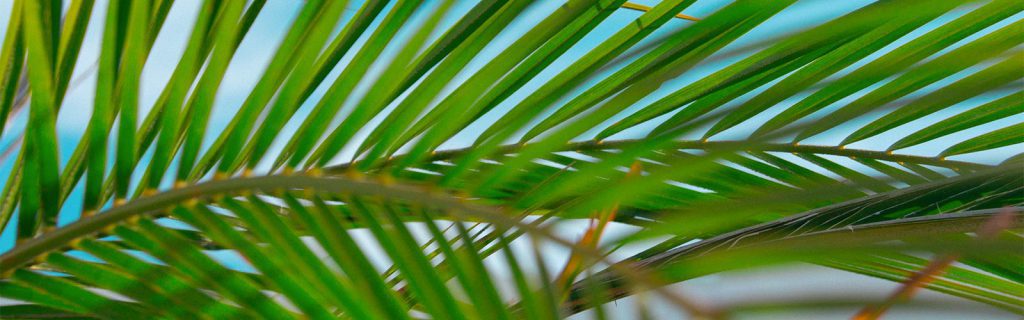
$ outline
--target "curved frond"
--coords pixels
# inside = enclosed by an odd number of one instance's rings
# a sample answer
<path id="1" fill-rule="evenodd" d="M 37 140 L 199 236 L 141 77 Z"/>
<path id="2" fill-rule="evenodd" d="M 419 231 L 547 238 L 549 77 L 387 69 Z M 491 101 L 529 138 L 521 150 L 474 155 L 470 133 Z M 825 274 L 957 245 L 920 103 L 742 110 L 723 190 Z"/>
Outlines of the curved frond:
<path id="1" fill-rule="evenodd" d="M 636 295 L 637 309 L 651 309 L 641 297 L 654 292 L 684 313 L 707 318 L 724 317 L 734 311 L 695 302 L 671 284 L 719 272 L 801 261 L 896 282 L 929 267 L 932 256 L 944 257 L 946 271 L 920 286 L 1022 315 L 1020 235 L 1022 174 L 1016 149 L 1024 144 L 1021 50 L 1024 2 L 1009 0 L 876 1 L 789 23 L 813 2 L 663 0 L 652 6 L 623 0 L 509 1 L 199 1 L 14 1 L 7 7 L 0 61 L 0 170 L 6 181 L 0 195 L 0 296 L 17 304 L 0 306 L 0 313 L 17 317 L 156 318 L 560 318 L 588 310 L 603 315 L 606 302 Z"/>

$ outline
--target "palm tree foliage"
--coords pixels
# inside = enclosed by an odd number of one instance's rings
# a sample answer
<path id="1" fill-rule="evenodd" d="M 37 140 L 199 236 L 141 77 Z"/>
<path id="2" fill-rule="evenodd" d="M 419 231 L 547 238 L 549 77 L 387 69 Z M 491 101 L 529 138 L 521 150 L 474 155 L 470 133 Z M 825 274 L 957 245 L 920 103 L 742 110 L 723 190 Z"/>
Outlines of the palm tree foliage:
<path id="1" fill-rule="evenodd" d="M 902 283 L 939 256 L 955 256 L 957 261 L 918 286 L 1024 314 L 1024 253 L 1020 249 L 1024 178 L 1019 155 L 994 164 L 966 155 L 1024 143 L 1020 1 L 879 1 L 819 24 L 743 46 L 729 45 L 793 5 L 795 1 L 736 1 L 697 19 L 684 14 L 707 4 L 692 0 L 664 0 L 651 7 L 619 0 L 569 0 L 508 41 L 501 37 L 536 4 L 529 1 L 482 1 L 461 12 L 453 1 L 305 1 L 264 69 L 251 71 L 256 83 L 240 106 L 216 103 L 226 74 L 254 22 L 271 14 L 263 1 L 202 1 L 191 26 L 166 21 L 175 0 L 111 1 L 103 11 L 91 0 L 13 0 L 1 56 L 0 130 L 17 151 L 3 157 L 9 169 L 0 204 L 0 224 L 18 243 L 0 257 L 0 295 L 20 304 L 0 306 L 0 314 L 13 317 L 184 318 L 559 318 L 589 309 L 602 316 L 604 303 L 630 295 L 657 295 L 695 316 L 724 317 L 730 313 L 694 302 L 666 285 L 714 273 L 800 261 Z M 57 116 L 82 111 L 63 108 L 79 58 L 91 19 L 101 37 L 88 128 L 72 150 L 58 148 Z M 140 101 L 142 70 L 153 63 L 174 65 L 173 72 L 152 106 Z M 185 48 L 178 61 L 148 61 L 159 34 L 188 32 Z M 561 273 L 546 269 L 541 245 L 557 245 L 571 253 Z M 557 233 L 555 226 L 589 220 L 582 241 Z M 638 230 L 623 237 L 599 239 L 608 223 L 632 225 Z M 623 260 L 610 256 L 617 248 L 653 240 L 657 243 Z M 634 17 L 611 33 L 593 32 L 623 13 Z M 234 110 L 228 123 L 211 122 L 216 107 Z M 718 66 L 708 76 L 678 81 L 701 66 Z M 577 54 L 584 37 L 599 37 L 598 43 Z M 226 254 L 244 257 L 229 263 L 216 257 Z M 919 152 L 923 144 L 942 152 Z"/>

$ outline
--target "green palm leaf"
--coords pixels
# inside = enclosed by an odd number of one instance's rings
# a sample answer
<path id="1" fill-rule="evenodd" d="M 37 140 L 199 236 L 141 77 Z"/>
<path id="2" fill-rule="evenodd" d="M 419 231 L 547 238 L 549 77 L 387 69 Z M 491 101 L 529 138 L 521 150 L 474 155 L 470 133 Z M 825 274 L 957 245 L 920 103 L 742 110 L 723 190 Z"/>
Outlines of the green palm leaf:
<path id="1" fill-rule="evenodd" d="M 648 5 L 623 1 L 306 1 L 281 18 L 282 3 L 262 1 L 203 1 L 193 7 L 174 1 L 15 1 L 10 5 L 0 60 L 0 143 L 17 154 L 1 156 L 0 233 L 0 313 L 6 317 L 155 318 L 349 318 L 554 319 L 589 311 L 599 319 L 622 313 L 606 303 L 633 296 L 641 315 L 651 314 L 645 296 L 654 295 L 694 317 L 716 318 L 764 307 L 739 305 L 733 310 L 694 301 L 670 284 L 726 271 L 803 262 L 896 282 L 927 268 L 932 255 L 960 258 L 922 287 L 1013 314 L 1024 314 L 1020 251 L 1024 176 L 1008 150 L 1024 144 L 1021 116 L 1020 1 L 877 1 L 806 26 L 758 39 L 808 3 L 795 1 L 743 1 L 716 6 L 708 1 L 674 0 Z M 97 48 L 95 87 L 76 88 L 87 66 L 91 46 Z M 162 61 L 165 38 L 186 34 L 176 61 Z M 84 102 L 91 111 L 82 130 L 71 124 Z M 264 27 L 282 19 L 280 37 L 270 42 Z M 166 79 L 151 82 L 153 68 L 168 69 Z M 821 301 L 790 301 L 785 307 L 813 307 Z M 266 51 L 266 61 L 253 67 L 249 55 Z M 252 84 L 239 91 L 240 73 Z"/>

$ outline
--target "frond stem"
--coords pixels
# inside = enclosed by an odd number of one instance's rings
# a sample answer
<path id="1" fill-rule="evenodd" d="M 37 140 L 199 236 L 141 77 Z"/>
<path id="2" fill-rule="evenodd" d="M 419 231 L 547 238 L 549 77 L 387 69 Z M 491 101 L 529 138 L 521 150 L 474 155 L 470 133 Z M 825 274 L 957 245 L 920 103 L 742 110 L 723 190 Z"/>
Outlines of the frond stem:
<path id="1" fill-rule="evenodd" d="M 864 158 L 895 162 L 902 162 L 942 167 L 957 170 L 961 169 L 974 171 L 992 167 L 988 165 L 964 161 L 950 160 L 940 157 L 934 157 L 900 154 L 890 152 L 847 148 L 840 146 L 810 145 L 786 143 L 767 143 L 736 140 L 710 141 L 694 140 L 680 140 L 675 144 L 674 149 L 707 150 L 734 148 L 739 144 L 743 150 L 752 151 L 823 154 L 855 158 Z M 625 140 L 605 141 L 593 140 L 569 143 L 562 147 L 560 151 L 583 151 L 620 149 L 629 145 L 644 142 L 639 139 L 623 139 Z M 437 151 L 427 158 L 431 161 L 454 159 L 474 149 L 472 146 L 466 148 Z M 509 144 L 500 148 L 498 152 L 503 154 L 514 153 L 527 146 L 523 144 Z M 351 167 L 352 162 L 324 168 L 324 173 L 340 173 Z M 400 155 L 382 162 L 381 166 L 385 167 L 399 160 L 404 156 Z"/>

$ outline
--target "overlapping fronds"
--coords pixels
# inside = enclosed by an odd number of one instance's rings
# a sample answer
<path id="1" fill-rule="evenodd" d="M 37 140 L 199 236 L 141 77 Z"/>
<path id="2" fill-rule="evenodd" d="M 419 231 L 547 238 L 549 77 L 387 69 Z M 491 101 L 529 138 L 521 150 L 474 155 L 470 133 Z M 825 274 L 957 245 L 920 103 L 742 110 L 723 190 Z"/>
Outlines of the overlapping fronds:
<path id="1" fill-rule="evenodd" d="M 0 56 L 0 139 L 5 182 L 0 199 L 0 220 L 7 249 L 0 258 L 0 296 L 17 303 L 0 306 L 0 315 L 19 317 L 157 318 L 503 318 L 556 319 L 587 310 L 603 317 L 604 303 L 628 296 L 656 294 L 691 315 L 714 318 L 757 307 L 729 310 L 696 302 L 668 285 L 714 273 L 800 261 L 898 282 L 929 266 L 929 256 L 958 257 L 925 288 L 1024 314 L 1020 224 L 1024 222 L 1024 161 L 1010 154 L 1024 142 L 1022 1 L 882 0 L 769 39 L 749 38 L 804 2 L 664 0 L 652 6 L 620 0 L 514 1 L 308 1 L 298 4 L 275 45 L 248 45 L 267 38 L 252 31 L 262 21 L 281 19 L 276 2 L 252 1 L 201 1 L 191 13 L 175 1 L 12 0 Z M 249 67 L 245 50 L 269 51 L 267 62 L 244 72 L 252 84 L 239 99 L 229 99 L 233 70 Z M 160 39 L 170 34 L 188 35 L 176 61 L 155 61 Z M 597 219 L 579 232 L 603 241 L 580 241 L 555 231 L 557 226 Z M 144 70 L 170 65 L 157 93 L 145 90 Z M 1001 212 L 1012 217 L 989 237 L 977 237 L 980 226 Z M 79 82 L 72 74 L 94 80 L 86 101 L 67 101 Z M 623 237 L 600 236 L 609 219 L 637 230 Z M 625 259 L 614 259 L 614 251 L 644 241 L 658 242 Z M 89 32 L 95 34 L 98 61 L 80 61 Z M 69 135 L 68 118 L 77 118 L 85 129 Z M 545 263 L 569 259 L 560 276 Z M 551 258 L 551 244 L 570 254 Z"/>

